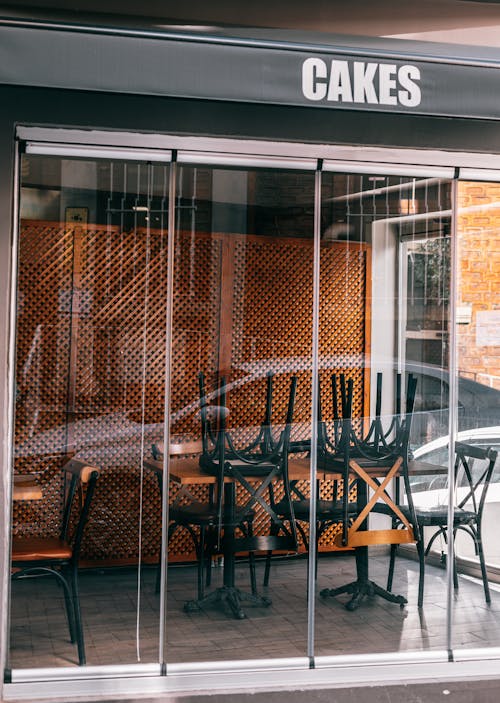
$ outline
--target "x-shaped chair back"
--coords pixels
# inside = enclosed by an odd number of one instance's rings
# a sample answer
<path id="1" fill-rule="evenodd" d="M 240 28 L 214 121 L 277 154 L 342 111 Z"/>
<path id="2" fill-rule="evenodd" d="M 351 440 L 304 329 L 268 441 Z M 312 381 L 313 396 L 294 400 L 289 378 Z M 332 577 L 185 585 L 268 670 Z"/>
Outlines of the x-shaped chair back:
<path id="1" fill-rule="evenodd" d="M 208 416 L 203 374 L 200 374 L 200 394 L 203 452 L 200 458 L 200 467 L 216 476 L 216 496 L 219 520 L 219 544 L 223 534 L 227 544 L 228 524 L 234 527 L 240 524 L 242 515 L 247 515 L 258 505 L 271 521 L 270 535 L 253 535 L 247 529 L 243 537 L 237 537 L 239 551 L 247 551 L 281 549 L 296 549 L 297 543 L 295 519 L 288 525 L 277 515 L 266 496 L 275 481 L 282 480 L 285 496 L 291 503 L 288 473 L 288 459 L 291 428 L 296 393 L 297 377 L 291 378 L 287 413 L 284 427 L 278 439 L 273 438 L 271 423 L 273 379 L 273 373 L 268 373 L 267 381 L 265 415 L 256 439 L 241 449 L 237 448 L 226 425 L 226 378 L 221 378 L 219 397 L 220 410 L 215 418 Z M 224 482 L 229 480 L 240 486 L 239 495 L 240 504 L 231 503 L 224 505 Z"/>
<path id="2" fill-rule="evenodd" d="M 467 484 L 467 491 L 458 503 L 457 507 L 460 509 L 466 509 L 467 502 L 472 501 L 473 512 L 481 517 L 492 474 L 494 469 L 497 456 L 497 452 L 491 449 L 485 450 L 479 447 L 456 442 L 455 445 L 455 451 L 456 455 L 454 469 L 456 486 L 458 483 L 460 472 L 465 477 Z M 474 459 L 487 462 L 479 475 L 474 475 L 473 466 Z"/>
<path id="3" fill-rule="evenodd" d="M 378 544 L 395 544 L 415 542 L 417 525 L 408 476 L 408 445 L 417 379 L 409 375 L 406 402 L 406 413 L 392 419 L 390 424 L 394 435 L 391 443 L 387 442 L 388 432 L 383 430 L 382 426 L 375 427 L 375 433 L 378 437 L 377 444 L 369 443 L 364 446 L 360 441 L 353 441 L 353 430 L 348 411 L 352 404 L 352 380 L 341 384 L 341 391 L 344 414 L 344 438 L 341 442 L 341 450 L 343 454 L 343 477 L 345 486 L 353 476 L 356 480 L 359 512 L 355 518 L 349 521 L 345 513 L 342 532 L 335 537 L 338 546 L 357 547 Z M 366 522 L 375 504 L 380 501 L 385 504 L 387 514 L 392 518 L 393 526 L 387 529 L 366 529 Z M 403 479 L 409 504 L 408 518 L 398 506 L 398 494 L 393 498 L 387 489 L 394 479 Z M 364 500 L 369 488 L 373 489 L 371 497 Z M 343 499 L 347 511 L 349 496 L 345 495 Z"/>

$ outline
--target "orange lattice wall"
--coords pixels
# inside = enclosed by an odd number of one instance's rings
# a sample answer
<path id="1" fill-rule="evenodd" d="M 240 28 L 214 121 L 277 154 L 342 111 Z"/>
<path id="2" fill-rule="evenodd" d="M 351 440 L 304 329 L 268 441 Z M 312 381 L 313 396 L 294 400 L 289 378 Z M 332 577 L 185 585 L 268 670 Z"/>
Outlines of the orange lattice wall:
<path id="1" fill-rule="evenodd" d="M 56 531 L 62 489 L 59 468 L 66 452 L 76 452 L 102 469 L 84 548 L 85 560 L 122 563 L 138 559 L 140 538 L 142 559 L 157 560 L 161 526 L 160 498 L 154 477 L 141 471 L 140 456 L 163 435 L 167 292 L 167 232 L 152 230 L 121 231 L 118 227 L 90 225 L 66 227 L 63 223 L 23 221 L 20 234 L 16 372 L 15 467 L 18 472 L 38 471 L 44 488 L 44 501 L 14 507 L 14 529 L 16 533 L 43 534 Z M 310 416 L 312 325 L 312 243 L 301 238 L 180 233 L 175 244 L 172 363 L 172 434 L 188 438 L 199 436 L 197 371 L 203 370 L 213 380 L 225 373 L 232 380 L 253 372 L 253 380 L 231 395 L 231 421 L 236 427 L 258 426 L 262 417 L 266 370 L 276 372 L 274 417 L 284 416 L 288 381 L 293 371 L 299 374 L 299 391 L 295 417 L 297 434 L 306 433 Z M 369 318 L 370 263 L 368 246 L 335 242 L 322 246 L 320 331 L 323 381 L 322 399 L 327 416 L 330 411 L 327 378 L 334 371 L 346 371 L 356 379 L 355 412 L 361 417 L 367 408 L 368 391 L 364 360 L 370 349 L 366 323 Z M 192 543 L 180 531 L 169 548 L 172 559 L 192 559 Z M 193 495 L 203 499 L 205 489 L 193 487 Z"/>

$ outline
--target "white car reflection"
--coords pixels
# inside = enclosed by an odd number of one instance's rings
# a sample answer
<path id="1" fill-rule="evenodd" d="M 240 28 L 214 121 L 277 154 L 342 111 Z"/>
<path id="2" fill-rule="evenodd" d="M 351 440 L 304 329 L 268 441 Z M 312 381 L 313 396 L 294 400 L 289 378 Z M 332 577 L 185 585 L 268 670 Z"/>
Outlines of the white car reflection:
<path id="1" fill-rule="evenodd" d="M 498 538 L 498 527 L 500 523 L 500 461 L 498 460 L 493 472 L 484 508 L 482 526 L 483 544 L 487 565 L 500 567 L 500 542 Z M 447 476 L 428 476 L 412 480 L 412 495 L 416 506 L 428 508 L 437 505 L 448 505 L 449 495 Z M 494 426 L 462 431 L 457 434 L 457 440 L 464 443 L 500 451 L 500 426 Z M 442 437 L 414 450 L 414 458 L 436 465 L 447 466 L 449 454 L 448 445 L 448 437 Z M 458 557 L 474 563 L 477 561 L 472 540 L 458 530 L 455 542 L 455 552 Z M 433 551 L 444 554 L 448 551 L 443 539 L 439 537 L 433 545 Z M 466 495 L 467 487 L 456 486 L 456 500 L 458 501 Z M 426 542 L 433 532 L 433 528 L 426 528 Z"/>

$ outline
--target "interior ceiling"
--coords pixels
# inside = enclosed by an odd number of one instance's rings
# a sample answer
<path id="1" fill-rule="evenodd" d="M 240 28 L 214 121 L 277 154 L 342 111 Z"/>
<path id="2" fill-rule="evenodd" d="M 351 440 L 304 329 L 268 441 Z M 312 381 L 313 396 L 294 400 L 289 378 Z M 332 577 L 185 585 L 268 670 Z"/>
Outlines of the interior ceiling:
<path id="1" fill-rule="evenodd" d="M 48 2 L 41 0 L 11 0 L 0 4 L 0 15 L 7 16 L 13 13 L 34 18 L 42 16 L 54 19 L 74 20 L 129 25 L 167 26 L 177 24 L 218 26 L 227 25 L 311 30 L 339 34 L 375 36 L 395 36 L 475 45 L 500 46 L 500 0 L 421 0 L 417 3 L 402 2 L 398 0 L 305 0 L 254 0 L 250 3 L 232 0 L 186 0 L 182 4 L 177 0 L 143 0 L 139 3 L 126 0 L 53 0 Z"/>

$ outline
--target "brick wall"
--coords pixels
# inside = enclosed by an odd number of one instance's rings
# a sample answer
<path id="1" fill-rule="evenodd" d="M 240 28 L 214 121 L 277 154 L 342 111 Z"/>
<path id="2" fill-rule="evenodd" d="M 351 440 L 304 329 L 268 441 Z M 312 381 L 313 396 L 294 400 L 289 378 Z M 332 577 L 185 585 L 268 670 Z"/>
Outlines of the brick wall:
<path id="1" fill-rule="evenodd" d="M 458 185 L 459 211 L 457 222 L 459 257 L 459 273 L 458 294 L 459 306 L 471 312 L 470 323 L 458 324 L 458 367 L 463 375 L 500 390 L 500 349 L 493 338 L 496 336 L 498 342 L 500 324 L 491 313 L 495 310 L 500 317 L 500 183 L 463 182 Z M 495 202 L 499 205 L 491 207 Z"/>

